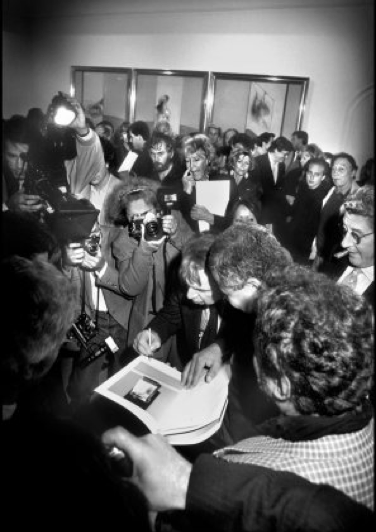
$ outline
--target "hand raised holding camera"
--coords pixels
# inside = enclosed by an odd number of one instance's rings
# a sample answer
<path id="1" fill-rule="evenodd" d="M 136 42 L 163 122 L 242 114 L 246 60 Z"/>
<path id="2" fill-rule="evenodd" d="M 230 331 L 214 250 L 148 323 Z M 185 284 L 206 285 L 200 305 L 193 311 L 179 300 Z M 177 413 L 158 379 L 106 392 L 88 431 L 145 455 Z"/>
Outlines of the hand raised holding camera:
<path id="1" fill-rule="evenodd" d="M 25 194 L 21 189 L 11 196 L 8 201 L 8 208 L 15 211 L 20 210 L 26 212 L 34 213 L 39 211 L 43 208 L 43 204 L 42 200 L 39 195 Z"/>
<path id="2" fill-rule="evenodd" d="M 86 119 L 84 111 L 81 105 L 77 99 L 72 97 L 68 94 L 60 91 L 60 93 L 71 106 L 74 110 L 76 114 L 75 118 L 71 124 L 69 124 L 69 127 L 75 130 L 80 136 L 87 134 L 90 130 L 86 124 Z"/>
<path id="3" fill-rule="evenodd" d="M 178 228 L 178 224 L 176 218 L 171 214 L 163 216 L 162 221 L 162 228 L 164 233 L 169 236 L 174 236 L 176 233 Z"/>
<path id="4" fill-rule="evenodd" d="M 64 247 L 63 252 L 63 261 L 65 266 L 75 267 L 81 265 L 84 259 L 85 255 L 85 251 L 81 243 L 70 243 Z"/>
<path id="5" fill-rule="evenodd" d="M 141 237 L 140 244 L 142 248 L 146 251 L 150 251 L 153 253 L 157 251 L 166 238 L 166 234 L 163 234 L 162 225 L 161 221 L 156 216 L 151 213 L 147 213 L 141 225 Z"/>
<path id="6" fill-rule="evenodd" d="M 102 255 L 100 248 L 98 248 L 94 255 L 90 253 L 88 253 L 85 249 L 84 254 L 84 259 L 81 265 L 81 268 L 87 271 L 97 271 L 101 269 L 104 265 L 105 264 L 105 260 L 103 256 Z"/>

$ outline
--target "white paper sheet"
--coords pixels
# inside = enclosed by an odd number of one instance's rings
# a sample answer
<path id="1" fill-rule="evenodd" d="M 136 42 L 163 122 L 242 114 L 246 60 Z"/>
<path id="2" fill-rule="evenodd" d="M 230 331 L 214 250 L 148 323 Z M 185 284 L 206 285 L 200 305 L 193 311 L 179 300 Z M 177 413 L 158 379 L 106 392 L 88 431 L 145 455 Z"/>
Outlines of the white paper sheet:
<path id="1" fill-rule="evenodd" d="M 138 154 L 132 151 L 129 151 L 118 170 L 118 172 L 126 171 L 130 171 L 132 168 L 135 162 L 138 157 Z"/>
<path id="2" fill-rule="evenodd" d="M 230 180 L 222 180 L 218 181 L 196 181 L 196 204 L 204 206 L 213 214 L 223 216 L 229 201 L 230 184 Z M 209 223 L 199 220 L 199 229 L 201 232 L 210 228 Z"/>

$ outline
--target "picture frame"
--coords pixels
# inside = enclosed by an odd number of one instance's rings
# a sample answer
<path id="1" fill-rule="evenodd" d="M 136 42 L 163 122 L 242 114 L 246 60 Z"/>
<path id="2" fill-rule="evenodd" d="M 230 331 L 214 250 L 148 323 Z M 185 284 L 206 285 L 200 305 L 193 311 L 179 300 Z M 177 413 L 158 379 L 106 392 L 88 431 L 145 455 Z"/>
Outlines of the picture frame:
<path id="1" fill-rule="evenodd" d="M 249 132 L 250 136 L 255 137 L 266 131 L 271 131 L 274 106 L 274 100 L 262 86 L 259 83 L 253 82 L 250 85 L 246 125 L 245 130 Z"/>

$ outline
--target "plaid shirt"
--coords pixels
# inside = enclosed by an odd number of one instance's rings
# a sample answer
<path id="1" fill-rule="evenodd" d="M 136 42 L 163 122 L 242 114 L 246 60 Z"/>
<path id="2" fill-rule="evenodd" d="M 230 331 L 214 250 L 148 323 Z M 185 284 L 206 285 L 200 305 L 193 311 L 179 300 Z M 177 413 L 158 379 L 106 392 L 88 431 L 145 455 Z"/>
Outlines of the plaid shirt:
<path id="1" fill-rule="evenodd" d="M 295 473 L 315 483 L 325 483 L 334 487 L 373 510 L 374 506 L 374 432 L 373 418 L 363 429 L 356 432 L 330 435 L 312 440 L 294 442 L 267 436 L 259 436 L 246 439 L 233 446 L 227 447 L 214 453 L 218 457 L 222 458 L 230 462 L 246 463 L 269 467 L 275 470 L 288 471 Z"/>

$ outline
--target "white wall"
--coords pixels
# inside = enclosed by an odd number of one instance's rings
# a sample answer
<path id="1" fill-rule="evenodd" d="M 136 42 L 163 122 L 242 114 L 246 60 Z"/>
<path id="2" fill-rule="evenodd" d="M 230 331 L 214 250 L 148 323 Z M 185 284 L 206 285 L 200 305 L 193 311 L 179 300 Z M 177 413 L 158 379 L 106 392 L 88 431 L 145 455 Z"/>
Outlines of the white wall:
<path id="1" fill-rule="evenodd" d="M 31 55 L 30 44 L 28 40 L 24 35 L 17 33 L 3 32 L 3 59 L 2 63 L 3 83 L 3 117 L 6 118 L 15 113 L 25 113 L 31 107 L 37 107 L 36 99 L 32 88 L 34 84 L 31 80 L 32 75 L 31 62 Z"/>
<path id="2" fill-rule="evenodd" d="M 310 84 L 302 128 L 309 132 L 311 141 L 316 143 L 325 151 L 345 150 L 355 155 L 360 164 L 374 153 L 373 97 L 374 87 L 373 50 L 373 5 L 361 3 L 340 7 L 304 7 L 186 13 L 177 12 L 60 17 L 39 22 L 34 28 L 30 80 L 33 90 L 22 95 L 13 91 L 19 80 L 26 83 L 22 72 L 17 72 L 9 66 L 4 81 L 4 117 L 16 112 L 25 112 L 31 105 L 46 108 L 52 96 L 59 90 L 70 90 L 70 66 L 104 66 L 196 70 L 310 77 Z"/>

